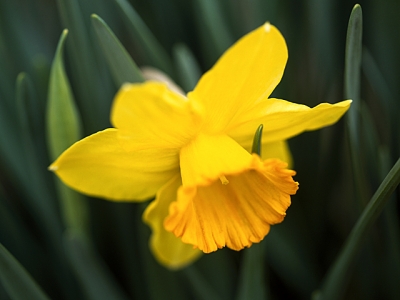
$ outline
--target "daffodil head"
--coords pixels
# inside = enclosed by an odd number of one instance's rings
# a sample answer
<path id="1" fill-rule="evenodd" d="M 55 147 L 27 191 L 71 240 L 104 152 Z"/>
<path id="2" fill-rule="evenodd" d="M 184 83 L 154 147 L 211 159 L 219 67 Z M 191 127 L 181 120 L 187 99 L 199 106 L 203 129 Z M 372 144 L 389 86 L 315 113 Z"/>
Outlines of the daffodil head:
<path id="1" fill-rule="evenodd" d="M 214 66 L 200 80 L 194 90 L 186 96 L 171 90 L 163 83 L 151 81 L 140 84 L 125 84 L 116 95 L 111 114 L 111 121 L 114 127 L 97 133 L 78 142 L 65 151 L 50 167 L 68 185 L 84 193 L 116 201 L 144 201 L 155 196 L 143 215 L 143 219 L 153 230 L 150 246 L 156 258 L 169 268 L 181 268 L 198 258 L 203 252 L 208 253 L 223 247 L 239 250 L 261 241 L 269 232 L 270 226 L 282 221 L 290 204 L 290 196 L 296 193 L 299 184 L 293 180 L 295 172 L 286 168 L 291 159 L 286 140 L 307 130 L 315 130 L 334 123 L 349 109 L 350 101 L 344 101 L 333 105 L 325 103 L 312 108 L 283 100 L 268 98 L 280 81 L 287 61 L 288 53 L 284 38 L 273 25 L 266 23 L 242 38 L 224 53 Z M 254 133 L 261 123 L 264 127 L 262 138 L 263 144 L 261 156 L 249 152 Z"/>

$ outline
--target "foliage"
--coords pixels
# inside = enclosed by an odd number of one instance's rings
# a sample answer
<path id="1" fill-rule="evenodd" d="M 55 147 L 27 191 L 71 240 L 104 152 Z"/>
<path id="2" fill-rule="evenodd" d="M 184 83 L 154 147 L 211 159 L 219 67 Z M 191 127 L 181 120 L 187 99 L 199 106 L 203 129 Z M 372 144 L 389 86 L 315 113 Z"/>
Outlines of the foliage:
<path id="1" fill-rule="evenodd" d="M 400 42 L 397 36 L 400 29 L 398 1 L 362 0 L 349 17 L 355 3 L 343 0 L 264 1 L 260 0 L 167 0 L 92 0 L 86 1 L 0 0 L 0 244 L 0 299 L 24 299 L 24 295 L 35 295 L 39 299 L 197 299 L 308 299 L 313 296 L 320 299 L 398 299 L 400 292 L 400 266 L 399 179 L 400 127 L 400 85 Z M 122 82 L 143 80 L 137 66 L 153 66 L 165 72 L 186 90 L 191 90 L 197 80 L 233 41 L 268 20 L 280 29 L 288 44 L 289 60 L 282 82 L 274 93 L 282 98 L 311 106 L 321 102 L 334 103 L 351 97 L 354 101 L 348 116 L 335 126 L 301 135 L 289 141 L 300 189 L 294 197 L 284 222 L 274 227 L 262 243 L 239 252 L 226 249 L 204 256 L 194 264 L 180 271 L 170 271 L 157 264 L 148 249 L 149 229 L 140 220 L 145 205 L 130 203 L 113 203 L 86 197 L 65 189 L 47 169 L 57 154 L 77 139 L 108 127 L 111 101 Z M 59 120 L 64 120 L 65 128 L 56 128 Z"/>

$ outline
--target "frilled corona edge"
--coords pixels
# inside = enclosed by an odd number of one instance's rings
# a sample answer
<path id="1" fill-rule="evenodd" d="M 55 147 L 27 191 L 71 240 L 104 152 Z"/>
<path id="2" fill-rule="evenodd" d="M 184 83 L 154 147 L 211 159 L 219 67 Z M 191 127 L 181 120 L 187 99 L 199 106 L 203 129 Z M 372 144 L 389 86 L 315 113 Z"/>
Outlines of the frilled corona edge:
<path id="1" fill-rule="evenodd" d="M 286 169 L 287 164 L 277 159 L 260 160 L 258 156 L 254 154 L 248 166 L 237 172 L 210 179 L 209 183 L 196 186 L 181 186 L 178 190 L 177 200 L 170 205 L 169 214 L 164 223 L 165 228 L 181 238 L 184 243 L 190 244 L 206 253 L 215 251 L 219 248 L 228 247 L 235 250 L 240 250 L 262 240 L 268 233 L 271 225 L 282 222 L 291 203 L 290 195 L 295 194 L 298 188 L 298 183 L 293 180 L 294 171 Z"/>

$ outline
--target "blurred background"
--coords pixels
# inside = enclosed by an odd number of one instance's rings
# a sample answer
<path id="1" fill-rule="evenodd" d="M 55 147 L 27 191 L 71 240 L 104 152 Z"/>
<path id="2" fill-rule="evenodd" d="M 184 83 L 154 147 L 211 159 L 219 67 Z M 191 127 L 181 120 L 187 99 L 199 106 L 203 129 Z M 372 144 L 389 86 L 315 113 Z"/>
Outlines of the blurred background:
<path id="1" fill-rule="evenodd" d="M 356 3 L 348 0 L 129 0 L 18 0 L 12 1 L 0 0 L 0 242 L 20 263 L 38 286 L 52 299 L 310 299 L 319 288 L 327 271 L 334 261 L 361 212 L 399 156 L 400 76 L 400 0 L 361 0 L 363 23 L 361 74 L 351 113 L 334 126 L 314 132 L 308 132 L 289 140 L 300 189 L 294 197 L 284 222 L 272 227 L 271 233 L 258 245 L 240 252 L 223 249 L 203 257 L 183 270 L 171 271 L 157 264 L 148 248 L 149 228 L 140 221 L 145 205 L 130 203 L 114 203 L 75 194 L 65 196 L 65 191 L 47 168 L 54 158 L 49 125 L 50 72 L 61 34 L 67 28 L 64 53 L 57 61 L 64 64 L 77 112 L 74 116 L 78 139 L 110 126 L 109 112 L 113 97 L 122 81 L 112 52 L 107 52 L 101 33 L 100 18 L 90 16 L 95 13 L 106 23 L 139 67 L 152 66 L 165 72 L 186 91 L 190 91 L 201 74 L 208 70 L 222 53 L 244 34 L 269 21 L 281 31 L 288 45 L 289 58 L 284 77 L 272 96 L 311 106 L 324 102 L 336 103 L 349 97 L 344 91 L 345 47 L 349 16 Z M 399 193 L 398 189 L 370 231 L 348 272 L 348 281 L 343 289 L 343 299 L 400 299 L 400 258 Z M 82 232 L 69 224 L 64 199 L 72 196 L 77 211 L 82 212 Z M 19 299 L 11 294 L 5 265 L 0 263 L 0 299 Z M 355 116 L 357 125 L 351 129 L 350 116 Z M 24 281 L 24 274 L 12 282 Z"/>

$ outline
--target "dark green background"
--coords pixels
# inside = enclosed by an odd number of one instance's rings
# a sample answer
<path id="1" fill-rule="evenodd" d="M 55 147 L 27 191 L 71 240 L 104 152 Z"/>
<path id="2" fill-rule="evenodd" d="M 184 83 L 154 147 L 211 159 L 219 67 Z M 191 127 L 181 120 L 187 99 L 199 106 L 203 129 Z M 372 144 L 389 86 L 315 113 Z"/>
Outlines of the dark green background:
<path id="1" fill-rule="evenodd" d="M 362 210 L 399 156 L 400 76 L 400 1 L 360 0 L 363 14 L 363 45 L 360 88 L 360 98 L 353 107 L 361 121 L 356 133 L 357 147 L 353 158 L 349 150 L 353 142 L 347 126 L 348 116 L 333 126 L 316 132 L 305 133 L 289 141 L 300 187 L 282 224 L 274 226 L 263 242 L 250 249 L 260 257 L 256 264 L 247 260 L 245 253 L 224 249 L 203 257 L 191 267 L 175 272 L 167 270 L 157 264 L 148 249 L 149 229 L 140 221 L 144 205 L 113 203 L 97 199 L 86 199 L 90 212 L 90 238 L 86 240 L 72 232 L 66 231 L 61 216 L 53 174 L 46 170 L 51 161 L 46 145 L 45 122 L 49 72 L 62 29 L 68 28 L 64 63 L 81 116 L 85 136 L 109 126 L 109 107 L 118 87 L 114 82 L 91 21 L 90 15 L 96 13 L 106 22 L 139 66 L 152 65 L 163 69 L 187 91 L 194 86 L 180 71 L 177 56 L 179 45 L 185 45 L 195 57 L 201 74 L 210 68 L 223 51 L 244 34 L 268 21 L 280 29 L 288 44 L 289 60 L 282 82 L 273 93 L 274 97 L 312 106 L 322 102 L 334 103 L 345 99 L 343 83 L 344 77 L 346 31 L 351 10 L 356 3 L 350 1 L 318 0 L 301 1 L 269 0 L 167 0 L 129 1 L 164 49 L 165 56 L 157 66 L 133 31 L 114 0 L 35 0 L 0 0 L 0 241 L 25 268 L 51 299 L 309 299 L 318 288 Z M 349 269 L 349 281 L 345 288 L 345 299 L 398 299 L 400 295 L 400 272 L 399 195 L 398 190 L 370 232 L 354 262 Z M 16 100 L 21 91 L 16 88 L 17 76 L 24 71 L 26 97 L 28 105 L 21 108 Z M 0 283 L 0 299 L 9 299 L 8 293 Z M 246 279 L 253 284 L 251 292 L 246 291 Z M 69 5 L 75 5 L 76 11 L 69 11 Z"/>

